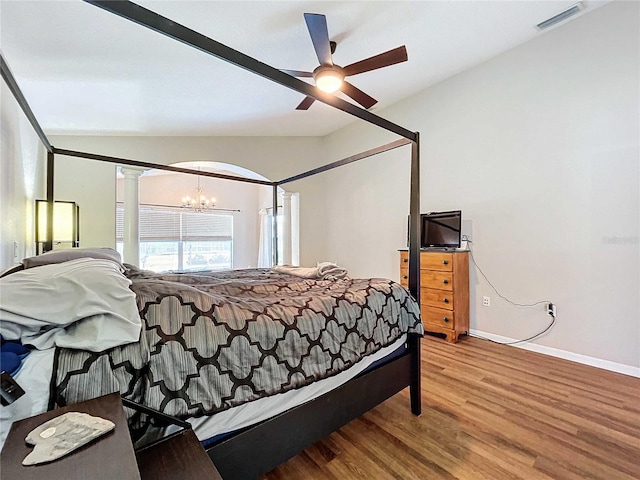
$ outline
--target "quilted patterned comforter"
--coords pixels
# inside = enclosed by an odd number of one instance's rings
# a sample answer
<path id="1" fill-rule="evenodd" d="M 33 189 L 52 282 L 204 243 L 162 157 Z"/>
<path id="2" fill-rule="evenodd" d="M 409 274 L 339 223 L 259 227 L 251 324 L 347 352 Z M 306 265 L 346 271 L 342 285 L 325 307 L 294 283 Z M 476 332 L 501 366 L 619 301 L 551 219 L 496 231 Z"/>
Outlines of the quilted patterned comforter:
<path id="1" fill-rule="evenodd" d="M 402 286 L 387 279 L 367 279 L 309 280 L 264 269 L 254 269 L 219 272 L 157 274 L 130 267 L 127 275 L 131 280 L 143 326 L 140 341 L 98 353 L 65 349 L 57 350 L 52 392 L 58 405 L 64 405 L 119 390 L 125 397 L 174 416 L 193 417 L 210 414 L 262 397 L 302 387 L 314 381 L 345 370 L 362 358 L 393 342 L 406 332 L 422 334 L 419 307 Z"/>

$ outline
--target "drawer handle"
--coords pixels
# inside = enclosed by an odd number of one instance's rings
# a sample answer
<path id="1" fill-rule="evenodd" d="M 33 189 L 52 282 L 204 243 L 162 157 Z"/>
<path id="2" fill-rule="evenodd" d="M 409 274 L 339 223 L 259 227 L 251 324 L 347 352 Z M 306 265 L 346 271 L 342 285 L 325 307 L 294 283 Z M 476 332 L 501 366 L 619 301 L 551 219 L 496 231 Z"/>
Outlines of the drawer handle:
<path id="1" fill-rule="evenodd" d="M 449 280 L 448 279 L 444 279 L 443 282 L 444 284 L 448 284 L 449 282 Z"/>
<path id="2" fill-rule="evenodd" d="M 447 323 L 449 322 L 449 318 L 448 317 L 444 317 L 443 320 L 446 324 Z"/>
<path id="3" fill-rule="evenodd" d="M 407 280 L 408 278 L 409 277 L 405 275 L 401 278 L 403 278 L 403 280 Z"/>
<path id="4" fill-rule="evenodd" d="M 443 265 L 448 265 L 449 264 L 448 260 L 443 260 Z"/>
<path id="5" fill-rule="evenodd" d="M 449 303 L 449 299 L 448 298 L 444 298 L 443 301 L 445 303 Z"/>
<path id="6" fill-rule="evenodd" d="M 407 263 L 408 261 L 408 259 L 406 258 L 404 258 L 402 259 L 403 263 Z"/>

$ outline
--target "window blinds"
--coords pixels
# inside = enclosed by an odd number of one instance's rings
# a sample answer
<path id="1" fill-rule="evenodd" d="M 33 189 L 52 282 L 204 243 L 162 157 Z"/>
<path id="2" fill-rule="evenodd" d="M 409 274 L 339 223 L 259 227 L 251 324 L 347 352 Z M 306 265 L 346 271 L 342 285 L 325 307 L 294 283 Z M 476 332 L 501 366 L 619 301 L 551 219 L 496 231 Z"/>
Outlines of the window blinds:
<path id="1" fill-rule="evenodd" d="M 232 239 L 232 235 L 233 219 L 232 215 L 223 215 L 187 212 L 181 213 L 182 227 L 182 241 L 228 241 Z"/>
<path id="2" fill-rule="evenodd" d="M 233 216 L 229 214 L 199 213 L 158 206 L 140 206 L 139 224 L 141 241 L 231 241 L 233 237 Z M 116 218 L 116 241 L 123 241 L 124 209 L 123 205 L 117 205 Z"/>

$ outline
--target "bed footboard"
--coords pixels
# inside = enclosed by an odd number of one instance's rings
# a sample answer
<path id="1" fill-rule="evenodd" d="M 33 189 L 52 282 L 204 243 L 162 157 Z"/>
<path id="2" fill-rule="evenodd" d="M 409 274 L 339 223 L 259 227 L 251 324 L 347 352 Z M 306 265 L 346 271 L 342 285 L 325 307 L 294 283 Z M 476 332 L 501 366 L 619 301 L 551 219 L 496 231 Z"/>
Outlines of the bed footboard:
<path id="1" fill-rule="evenodd" d="M 244 430 L 209 447 L 207 451 L 222 476 L 226 480 L 254 479 L 267 472 L 371 409 L 408 386 L 411 388 L 411 412 L 418 416 L 421 410 L 419 369 L 420 363 L 420 336 L 410 334 L 408 351 L 401 356 L 348 382 L 336 389 L 313 400 Z"/>

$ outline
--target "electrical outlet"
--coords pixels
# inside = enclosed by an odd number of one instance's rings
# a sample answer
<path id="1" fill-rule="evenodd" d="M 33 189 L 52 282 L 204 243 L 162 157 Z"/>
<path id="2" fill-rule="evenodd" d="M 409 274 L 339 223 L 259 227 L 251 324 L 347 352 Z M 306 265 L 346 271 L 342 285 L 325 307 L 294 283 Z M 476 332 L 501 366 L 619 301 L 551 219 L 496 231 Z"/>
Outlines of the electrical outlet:
<path id="1" fill-rule="evenodd" d="M 483 306 L 488 307 L 490 307 L 490 297 L 486 296 L 483 296 Z"/>
<path id="2" fill-rule="evenodd" d="M 551 316 L 555 318 L 557 313 L 557 309 L 555 304 L 551 303 L 547 303 L 546 306 L 547 315 Z"/>

